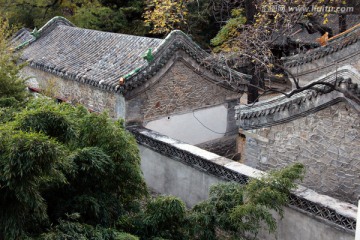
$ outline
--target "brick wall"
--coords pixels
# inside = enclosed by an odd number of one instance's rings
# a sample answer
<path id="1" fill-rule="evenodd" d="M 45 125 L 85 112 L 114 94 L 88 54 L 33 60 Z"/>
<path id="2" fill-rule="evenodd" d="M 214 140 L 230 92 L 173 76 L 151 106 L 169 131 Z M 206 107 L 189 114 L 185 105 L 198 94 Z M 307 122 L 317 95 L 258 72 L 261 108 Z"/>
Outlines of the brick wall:
<path id="1" fill-rule="evenodd" d="M 360 121 L 359 114 L 344 103 L 339 103 L 318 112 L 287 123 L 260 129 L 247 131 L 244 163 L 253 167 L 265 170 L 280 168 L 291 163 L 300 162 L 306 166 L 306 176 L 303 183 L 306 186 L 319 192 L 342 200 L 355 203 L 360 192 L 360 152 L 359 148 L 360 144 Z"/>

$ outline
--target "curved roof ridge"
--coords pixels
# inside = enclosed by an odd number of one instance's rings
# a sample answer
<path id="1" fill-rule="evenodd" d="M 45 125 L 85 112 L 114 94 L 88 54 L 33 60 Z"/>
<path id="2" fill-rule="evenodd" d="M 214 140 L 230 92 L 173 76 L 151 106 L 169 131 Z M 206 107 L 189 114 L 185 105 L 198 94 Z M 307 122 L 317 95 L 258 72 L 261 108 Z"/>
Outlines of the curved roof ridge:
<path id="1" fill-rule="evenodd" d="M 23 28 L 16 33 L 13 38 L 13 39 L 18 38 L 19 34 L 23 34 L 27 33 L 32 37 L 28 37 L 20 40 L 24 40 L 18 44 L 15 49 L 18 50 L 22 49 L 28 46 L 39 38 L 45 35 L 50 32 L 58 26 L 60 25 L 64 25 L 68 26 L 75 27 L 75 25 L 65 18 L 60 16 L 56 16 L 51 19 L 46 23 L 45 23 L 38 31 L 36 27 L 31 33 L 29 29 Z"/>
<path id="2" fill-rule="evenodd" d="M 292 56 L 283 58 L 284 64 L 287 67 L 293 67 L 305 64 L 324 57 L 336 52 L 355 43 L 360 40 L 360 24 L 358 24 L 344 32 L 333 37 L 329 39 L 327 45 L 323 46 L 310 50 L 306 53 L 302 53 Z"/>
<path id="3" fill-rule="evenodd" d="M 75 27 L 75 25 L 67 19 L 65 17 L 59 16 L 55 16 L 42 26 L 38 31 L 38 32 L 40 35 L 40 37 L 47 33 L 51 31 L 56 27 L 60 25 L 70 26 L 71 27 Z"/>
<path id="4" fill-rule="evenodd" d="M 61 25 L 65 26 L 74 27 L 78 27 L 66 18 L 61 16 L 55 16 L 43 25 L 38 31 L 40 34 L 42 36 L 47 33 L 54 29 L 56 27 Z M 112 34 L 119 35 L 136 37 L 140 38 L 155 39 L 159 39 L 160 41 L 160 38 L 154 38 L 150 37 L 133 35 L 121 33 L 109 32 L 94 29 L 80 28 L 82 29 L 94 32 L 97 32 L 107 34 Z"/>
<path id="5" fill-rule="evenodd" d="M 202 55 L 199 57 L 203 57 L 203 59 L 210 57 L 210 54 L 208 53 L 203 49 L 186 34 L 183 31 L 179 30 L 173 30 L 165 39 L 164 43 L 163 44 L 165 45 L 167 41 L 171 41 L 172 38 L 182 37 L 183 38 L 187 41 L 188 44 L 193 46 L 194 50 L 198 51 L 199 55 L 200 54 Z M 232 69 L 228 69 L 234 76 L 243 78 L 248 79 L 252 78 L 251 77 L 250 75 L 239 72 Z M 215 67 L 219 69 L 217 70 L 223 71 L 225 66 L 224 66 L 220 64 Z M 159 48 L 163 47 L 160 44 Z"/>
<path id="6" fill-rule="evenodd" d="M 202 64 L 204 59 L 211 56 L 197 44 L 186 34 L 180 30 L 172 30 L 163 41 L 153 52 L 153 56 L 154 60 L 145 65 L 140 68 L 134 70 L 125 76 L 126 80 L 124 86 L 118 86 L 117 90 L 121 92 L 126 92 L 135 88 L 143 84 L 147 80 L 148 76 L 154 76 L 166 63 L 173 55 L 174 51 L 181 49 L 186 52 L 189 56 L 199 64 Z M 218 84 L 233 90 L 242 91 L 246 89 L 246 80 L 250 80 L 251 76 L 246 74 L 241 73 L 231 69 L 225 68 L 225 66 L 219 64 L 211 69 L 210 69 L 215 75 L 223 77 L 224 76 L 235 79 L 236 87 L 222 81 Z"/>
<path id="7" fill-rule="evenodd" d="M 269 100 L 257 103 L 252 106 L 236 106 L 236 117 L 239 127 L 246 130 L 251 129 L 255 129 L 263 127 L 267 127 L 291 121 L 298 118 L 305 116 L 311 113 L 316 112 L 326 107 L 342 101 L 346 101 L 354 105 L 350 98 L 360 98 L 360 82 L 353 72 L 347 69 L 343 69 L 319 80 L 330 83 L 337 83 L 340 87 L 348 92 L 348 96 L 335 90 L 327 93 L 309 89 L 296 94 L 289 98 L 285 96 L 279 96 Z M 326 86 L 322 85 L 317 87 L 326 91 Z M 360 109 L 360 107 L 356 107 L 356 111 Z M 359 104 L 356 101 L 355 104 Z"/>
<path id="8" fill-rule="evenodd" d="M 19 47 L 26 47 L 22 54 L 22 60 L 29 62 L 29 66 L 69 79 L 89 84 L 113 92 L 125 93 L 143 84 L 160 70 L 167 63 L 177 50 L 182 50 L 200 65 L 209 54 L 202 49 L 187 35 L 181 31 L 177 30 L 172 31 L 165 39 L 152 38 L 87 29 L 77 27 L 65 18 L 61 17 L 54 17 L 41 28 L 32 32 L 35 38 Z M 234 91 L 243 91 L 246 87 L 245 79 L 250 79 L 249 75 L 226 69 L 223 65 L 219 64 L 210 71 L 220 76 L 225 76 L 229 75 L 232 79 L 236 79 L 237 88 L 219 78 L 209 79 L 220 85 Z M 125 83 L 120 78 L 125 78 Z"/>

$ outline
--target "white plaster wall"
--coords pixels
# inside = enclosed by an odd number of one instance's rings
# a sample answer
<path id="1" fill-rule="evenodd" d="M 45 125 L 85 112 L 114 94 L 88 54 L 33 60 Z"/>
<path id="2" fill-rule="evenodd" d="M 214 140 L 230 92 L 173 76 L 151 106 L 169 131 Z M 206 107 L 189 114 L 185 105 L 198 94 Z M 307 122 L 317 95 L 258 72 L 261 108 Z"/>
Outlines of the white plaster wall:
<path id="1" fill-rule="evenodd" d="M 197 110 L 196 111 L 182 114 L 176 114 L 165 117 L 152 121 L 148 122 L 145 126 L 147 128 L 168 136 L 175 139 L 194 145 L 219 138 L 225 135 L 227 128 L 228 110 L 225 105 L 216 106 Z"/>
<path id="2" fill-rule="evenodd" d="M 148 148 L 139 145 L 141 160 L 141 168 L 146 182 L 149 188 L 158 193 L 177 196 L 183 200 L 189 208 L 200 202 L 208 198 L 210 186 L 223 181 L 215 177 L 208 175 L 177 161 L 175 161 Z"/>
<path id="3" fill-rule="evenodd" d="M 223 180 L 207 174 L 192 167 L 181 163 L 166 156 L 160 154 L 153 150 L 143 146 L 139 145 L 141 160 L 141 167 L 148 187 L 158 193 L 166 195 L 173 195 L 182 199 L 188 207 L 192 207 L 199 202 L 207 199 L 210 186 L 224 181 Z M 266 229 L 262 229 L 258 235 L 258 239 L 267 240 L 354 240 L 354 234 L 336 227 L 336 226 L 320 221 L 312 216 L 293 209 L 289 207 L 284 207 L 284 218 L 281 219 L 276 213 L 275 217 L 277 220 L 277 232 L 271 235 Z M 242 168 L 248 168 L 248 174 L 253 175 L 249 167 L 242 165 Z"/>

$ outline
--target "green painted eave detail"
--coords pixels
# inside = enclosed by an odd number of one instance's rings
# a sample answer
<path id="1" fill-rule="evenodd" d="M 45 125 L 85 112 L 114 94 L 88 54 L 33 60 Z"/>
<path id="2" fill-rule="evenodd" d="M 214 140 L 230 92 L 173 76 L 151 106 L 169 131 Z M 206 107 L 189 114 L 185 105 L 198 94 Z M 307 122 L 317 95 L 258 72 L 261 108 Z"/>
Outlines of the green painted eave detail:
<path id="1" fill-rule="evenodd" d="M 154 59 L 154 57 L 152 53 L 152 49 L 150 47 L 147 52 L 146 52 L 144 56 L 143 54 L 143 59 L 144 59 L 149 63 L 153 61 Z M 141 70 L 141 67 L 137 68 L 127 74 L 122 77 L 125 80 L 129 78 L 133 75 L 137 73 Z"/>
<path id="2" fill-rule="evenodd" d="M 125 80 L 129 78 L 133 75 L 141 70 L 141 67 L 137 68 L 134 70 L 123 76 L 123 77 Z"/>
<path id="3" fill-rule="evenodd" d="M 29 40 L 27 41 L 26 41 L 22 43 L 16 47 L 15 46 L 15 50 L 19 50 L 28 45 L 33 41 L 35 40 Z M 35 29 L 29 34 L 32 35 L 35 39 L 36 41 L 40 36 L 40 32 L 35 26 Z"/>
<path id="4" fill-rule="evenodd" d="M 26 46 L 30 43 L 31 40 L 27 40 L 29 41 L 26 41 L 16 47 L 15 46 L 15 50 L 19 50 Z"/>

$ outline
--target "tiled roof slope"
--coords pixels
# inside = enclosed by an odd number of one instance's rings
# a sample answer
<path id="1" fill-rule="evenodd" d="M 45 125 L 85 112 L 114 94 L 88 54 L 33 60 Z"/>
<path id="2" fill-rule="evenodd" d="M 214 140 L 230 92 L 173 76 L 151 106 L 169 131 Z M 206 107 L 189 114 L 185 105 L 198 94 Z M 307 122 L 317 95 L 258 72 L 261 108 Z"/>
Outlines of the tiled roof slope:
<path id="1" fill-rule="evenodd" d="M 37 68 L 65 78 L 89 84 L 109 91 L 125 93 L 141 85 L 158 72 L 173 55 L 176 50 L 181 49 L 185 51 L 194 59 L 200 63 L 203 59 L 209 55 L 197 45 L 185 34 L 179 31 L 174 31 L 165 39 L 160 39 L 97 31 L 75 27 L 74 25 L 64 18 L 60 17 L 55 17 L 39 30 L 39 37 L 31 41 L 23 51 L 22 55 L 22 59 L 28 62 L 31 67 Z M 154 60 L 149 63 L 142 57 L 152 48 Z M 231 71 L 230 75 L 234 78 L 250 78 L 247 75 Z M 212 72 L 222 75 L 223 68 L 219 65 L 218 69 L 212 69 Z M 245 88 L 244 81 L 237 81 L 241 89 Z M 121 84 L 119 81 L 121 77 L 125 77 L 125 83 Z"/>
<path id="2" fill-rule="evenodd" d="M 144 65 L 147 63 L 141 56 L 150 48 L 157 48 L 164 40 L 158 39 L 111 33 L 85 29 L 74 27 L 55 20 L 48 24 L 38 39 L 25 48 L 22 54 L 22 59 L 28 61 L 31 67 L 38 68 L 42 70 L 47 71 L 62 77 L 82 82 L 97 86 L 101 85 L 106 88 L 115 88 L 119 81 L 119 78 L 134 69 Z"/>
<path id="3" fill-rule="evenodd" d="M 331 54 L 338 51 L 359 41 L 360 39 L 360 24 L 358 24 L 353 27 L 345 32 L 335 36 L 328 41 L 327 45 L 311 50 L 303 54 L 298 54 L 294 56 L 290 57 L 284 58 L 284 65 L 287 67 L 293 67 L 305 64 L 321 58 Z"/>

